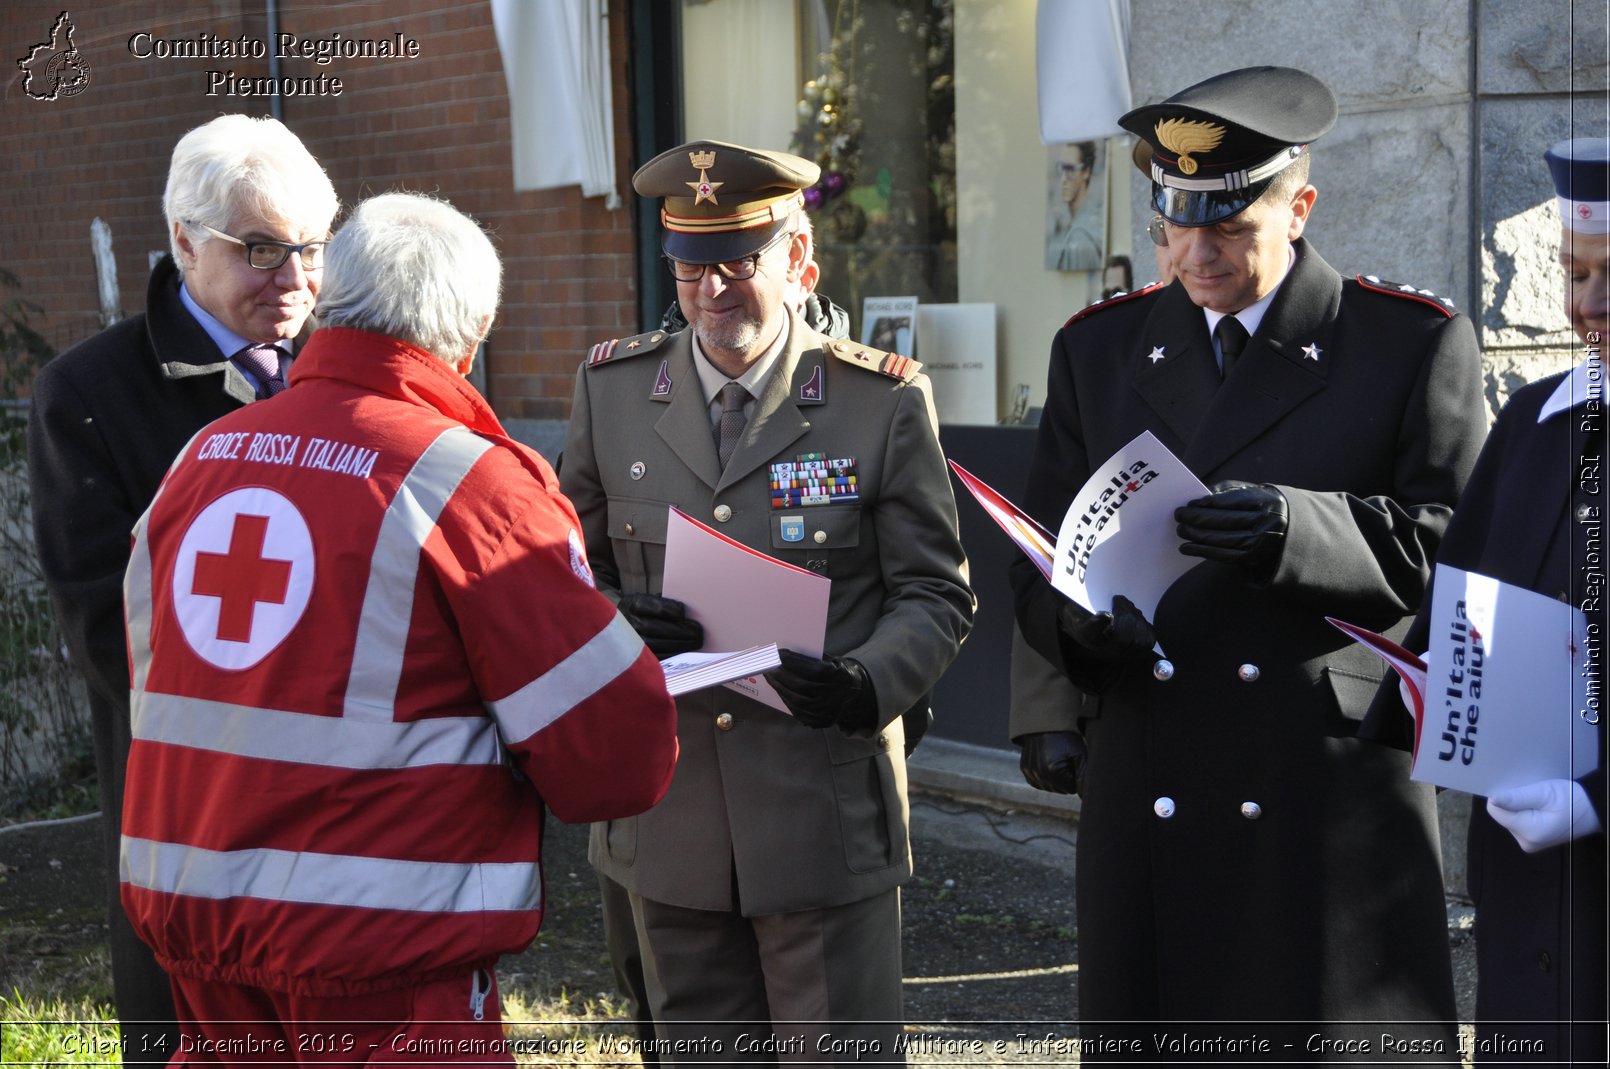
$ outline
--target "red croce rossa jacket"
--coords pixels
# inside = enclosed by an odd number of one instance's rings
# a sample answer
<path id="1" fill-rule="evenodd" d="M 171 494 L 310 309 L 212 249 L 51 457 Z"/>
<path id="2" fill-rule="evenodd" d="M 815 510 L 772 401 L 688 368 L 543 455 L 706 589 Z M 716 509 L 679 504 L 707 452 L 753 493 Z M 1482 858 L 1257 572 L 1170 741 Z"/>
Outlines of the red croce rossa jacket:
<path id="1" fill-rule="evenodd" d="M 127 773 L 121 864 L 122 898 L 137 931 L 171 973 L 318 996 L 366 993 L 489 965 L 533 940 L 542 917 L 541 838 L 545 810 L 570 823 L 622 817 L 647 809 L 667 790 L 676 756 L 674 709 L 654 656 L 592 583 L 577 519 L 547 462 L 507 436 L 483 399 L 462 377 L 429 353 L 375 333 L 325 327 L 294 362 L 289 390 L 210 424 L 184 449 L 136 531 L 125 593 L 129 630 L 133 743 Z"/>

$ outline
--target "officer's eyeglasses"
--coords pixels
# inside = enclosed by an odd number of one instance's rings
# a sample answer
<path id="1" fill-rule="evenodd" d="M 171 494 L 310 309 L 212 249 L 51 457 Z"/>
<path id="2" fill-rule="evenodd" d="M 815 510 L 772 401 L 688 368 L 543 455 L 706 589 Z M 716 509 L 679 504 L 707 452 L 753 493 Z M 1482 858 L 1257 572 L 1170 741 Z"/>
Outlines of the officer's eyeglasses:
<path id="1" fill-rule="evenodd" d="M 691 283 L 701 281 L 708 268 L 713 268 L 729 281 L 741 281 L 750 279 L 755 275 L 760 258 L 781 242 L 794 236 L 794 232 L 790 231 L 778 235 L 750 256 L 738 260 L 711 264 L 695 263 L 663 256 L 675 281 Z"/>
<path id="2" fill-rule="evenodd" d="M 298 244 L 293 244 L 269 240 L 257 240 L 247 241 L 222 232 L 204 224 L 196 224 L 213 236 L 244 247 L 248 263 L 255 269 L 268 271 L 279 269 L 295 251 L 303 268 L 310 271 L 322 269 L 327 241 L 323 240 Z"/>
<path id="3" fill-rule="evenodd" d="M 1148 222 L 1146 228 L 1146 232 L 1155 246 L 1162 247 L 1168 247 L 1168 240 L 1164 218 L 1160 215 L 1154 214 Z"/>

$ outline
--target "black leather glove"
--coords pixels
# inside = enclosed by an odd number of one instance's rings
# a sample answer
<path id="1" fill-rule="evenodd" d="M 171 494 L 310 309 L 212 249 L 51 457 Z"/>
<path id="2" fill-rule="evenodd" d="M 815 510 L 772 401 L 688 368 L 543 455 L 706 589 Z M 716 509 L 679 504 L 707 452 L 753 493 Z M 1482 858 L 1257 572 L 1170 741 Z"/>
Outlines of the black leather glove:
<path id="1" fill-rule="evenodd" d="M 853 659 L 830 655 L 819 660 L 788 649 L 780 649 L 780 666 L 764 675 L 798 721 L 808 727 L 822 729 L 836 724 L 847 733 L 871 734 L 878 727 L 877 702 L 872 683 L 863 666 Z"/>
<path id="2" fill-rule="evenodd" d="M 1178 534 L 1184 541 L 1180 548 L 1181 554 L 1229 563 L 1238 566 L 1249 581 L 1260 584 L 1270 582 L 1280 563 L 1289 522 L 1287 502 L 1281 491 L 1272 485 L 1225 481 L 1211 485 L 1209 494 L 1175 510 Z"/>
<path id="3" fill-rule="evenodd" d="M 683 603 L 677 600 L 644 593 L 622 595 L 617 607 L 658 659 L 698 650 L 704 645 L 703 627 L 697 621 L 687 618 Z"/>
<path id="4" fill-rule="evenodd" d="M 926 695 L 915 705 L 902 714 L 905 756 L 909 757 L 930 728 L 934 718 L 931 706 L 931 693 Z"/>
<path id="5" fill-rule="evenodd" d="M 1054 731 L 1028 734 L 1020 738 L 1020 769 L 1026 782 L 1039 790 L 1062 794 L 1078 794 L 1088 753 L 1082 736 L 1072 732 Z"/>
<path id="6" fill-rule="evenodd" d="M 1111 662 L 1132 661 L 1150 663 L 1158 659 L 1154 647 L 1157 641 L 1151 625 L 1140 610 L 1124 595 L 1115 595 L 1111 612 L 1092 613 L 1071 600 L 1065 601 L 1058 610 L 1058 626 L 1066 637 L 1095 659 Z"/>

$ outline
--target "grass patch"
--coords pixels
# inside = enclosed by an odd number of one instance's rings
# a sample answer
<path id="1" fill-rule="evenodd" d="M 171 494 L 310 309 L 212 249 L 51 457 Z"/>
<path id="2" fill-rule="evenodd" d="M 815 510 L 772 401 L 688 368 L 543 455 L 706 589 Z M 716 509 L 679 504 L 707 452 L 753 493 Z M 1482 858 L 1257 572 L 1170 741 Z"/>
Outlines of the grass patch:
<path id="1" fill-rule="evenodd" d="M 505 994 L 502 1003 L 505 1032 L 515 1043 L 516 1062 L 522 1065 L 637 1064 L 638 1060 L 632 1053 L 632 1026 L 626 1021 L 624 1004 L 614 996 L 578 997 L 562 990 L 557 997 L 546 999 L 530 998 L 519 990 Z"/>
<path id="2" fill-rule="evenodd" d="M 21 1066 L 98 1065 L 121 1065 L 118 1030 L 109 1008 L 89 1000 L 68 1001 L 63 999 L 36 1001 L 26 998 L 14 989 L 10 996 L 0 996 L 0 1064 Z"/>
<path id="3" fill-rule="evenodd" d="M 631 1028 L 625 1021 L 624 1005 L 609 996 L 582 998 L 562 991 L 556 998 L 542 999 L 517 991 L 504 995 L 502 1007 L 506 1035 L 513 1041 L 516 1061 L 520 1065 L 638 1064 L 630 1044 Z M 10 997 L 0 997 L 0 1066 L 116 1066 L 120 1064 L 119 1032 L 111 1008 L 91 1000 L 37 999 L 26 997 L 14 989 Z"/>

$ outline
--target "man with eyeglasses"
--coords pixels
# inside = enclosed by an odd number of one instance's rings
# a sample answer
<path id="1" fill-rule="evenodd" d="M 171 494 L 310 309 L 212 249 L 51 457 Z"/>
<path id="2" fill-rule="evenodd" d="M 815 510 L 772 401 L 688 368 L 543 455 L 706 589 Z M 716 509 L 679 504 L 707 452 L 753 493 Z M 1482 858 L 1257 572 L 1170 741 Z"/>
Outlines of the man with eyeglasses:
<path id="1" fill-rule="evenodd" d="M 597 581 L 660 657 L 702 647 L 703 629 L 661 593 L 668 508 L 674 505 L 735 540 L 832 580 L 824 656 L 784 652 L 782 667 L 767 675 L 789 713 L 720 687 L 678 699 L 680 758 L 666 799 L 642 816 L 595 825 L 590 856 L 598 869 L 629 890 L 662 1061 L 833 1061 L 832 1044 L 895 1061 L 902 1014 L 898 886 L 911 875 L 901 714 L 923 702 L 970 628 L 974 604 L 926 380 L 912 360 L 822 335 L 806 326 L 798 309 L 798 284 L 811 261 L 811 236 L 803 218 L 803 191 L 820 176 L 815 164 L 791 155 L 702 140 L 665 152 L 638 169 L 633 186 L 641 196 L 663 197 L 663 246 L 689 328 L 601 343 L 580 368 L 560 481 L 581 519 Z M 833 472 L 816 491 L 791 490 L 779 464 L 798 472 Z"/>
<path id="2" fill-rule="evenodd" d="M 1302 236 L 1319 193 L 1309 180 L 1309 146 L 1335 123 L 1337 99 L 1316 77 L 1287 67 L 1229 71 L 1118 120 L 1148 144 L 1147 173 L 1176 280 L 1091 306 L 1057 332 L 1025 507 L 1054 529 L 1088 475 L 1142 431 L 1151 431 L 1210 488 L 1175 514 L 1180 553 L 1198 560 L 1147 614 L 1123 597 L 1094 615 L 1054 590 L 1026 560 L 1013 564 L 1017 617 L 1026 641 L 1080 689 L 1056 723 L 1043 721 L 1018 737 L 1026 779 L 1039 787 L 1082 796 L 1077 865 L 1081 1034 L 1088 1062 L 1177 1056 L 1181 1060 L 1446 1060 L 1458 1054 L 1433 792 L 1408 780 L 1408 757 L 1358 738 L 1357 728 L 1384 670 L 1377 657 L 1332 628 L 1328 615 L 1401 636 L 1427 588 L 1435 550 L 1486 433 L 1479 354 L 1470 322 L 1430 291 L 1369 276 L 1344 281 Z M 1185 1033 L 1205 1046 L 1157 1046 Z"/>
<path id="3" fill-rule="evenodd" d="M 33 520 L 39 559 L 73 663 L 88 685 L 107 865 L 113 982 L 126 1062 L 166 1062 L 178 1043 L 168 979 L 132 931 L 118 899 L 119 851 L 124 774 L 130 743 L 128 674 L 122 592 L 133 524 L 150 503 L 169 465 L 192 435 L 207 423 L 285 388 L 284 374 L 308 322 L 321 277 L 323 246 L 338 208 L 337 196 L 324 170 L 293 133 L 276 120 L 226 114 L 186 133 L 173 151 L 163 203 L 171 250 L 151 272 L 145 310 L 76 345 L 49 362 L 35 378 L 28 434 Z"/>

